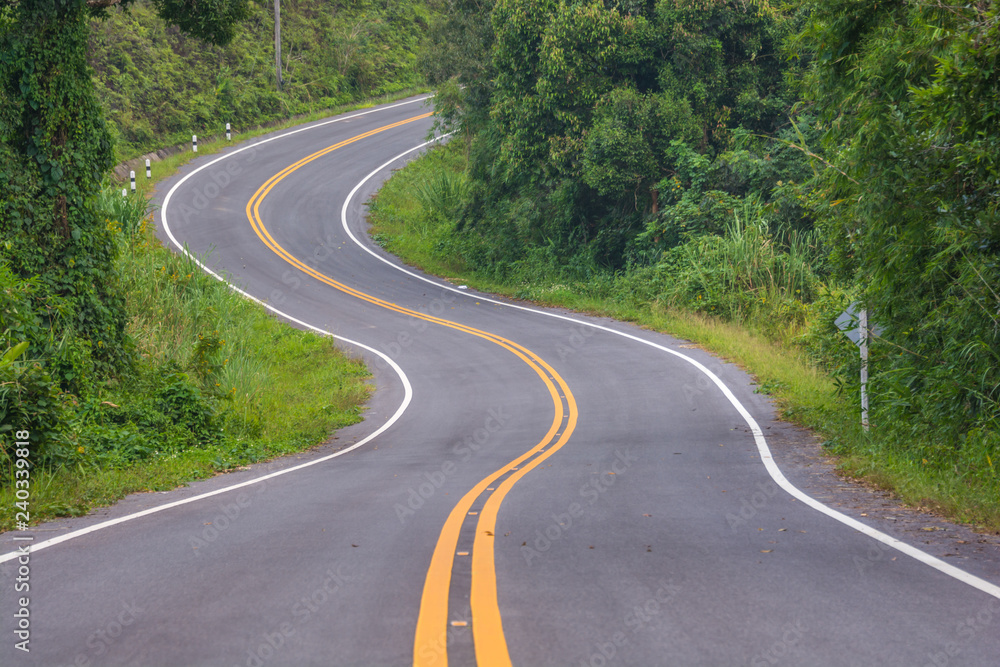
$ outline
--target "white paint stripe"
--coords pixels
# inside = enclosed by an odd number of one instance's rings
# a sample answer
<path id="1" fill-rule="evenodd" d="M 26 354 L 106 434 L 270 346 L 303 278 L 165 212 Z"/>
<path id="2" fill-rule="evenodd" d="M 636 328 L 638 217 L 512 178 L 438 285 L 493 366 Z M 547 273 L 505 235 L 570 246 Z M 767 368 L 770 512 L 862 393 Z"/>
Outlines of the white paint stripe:
<path id="1" fill-rule="evenodd" d="M 428 99 L 424 97 L 414 100 L 335 119 L 282 134 L 233 151 L 193 170 L 172 187 L 165 198 L 161 210 L 161 219 L 167 235 L 178 249 L 207 273 L 225 284 L 235 292 L 259 304 L 274 313 L 304 327 L 368 351 L 382 358 L 398 375 L 404 388 L 404 398 L 396 412 L 378 429 L 360 441 L 351 446 L 321 458 L 199 495 L 158 506 L 103 522 L 30 545 L 32 553 L 69 540 L 142 517 L 225 493 L 328 461 L 362 447 L 389 429 L 403 414 L 412 400 L 413 393 L 411 384 L 400 366 L 387 355 L 367 345 L 340 336 L 319 328 L 280 311 L 236 287 L 201 262 L 179 243 L 170 230 L 167 217 L 168 203 L 174 192 L 190 178 L 208 167 L 260 144 L 293 135 L 306 130 Z M 0 563 L 18 558 L 19 552 L 15 551 L 0 555 Z"/>
<path id="2" fill-rule="evenodd" d="M 712 381 L 740 414 L 752 431 L 761 460 L 772 479 L 787 493 L 818 511 L 941 572 L 1000 600 L 1000 587 L 950 564 L 911 545 L 852 518 L 814 499 L 793 485 L 783 474 L 774 461 L 760 426 L 727 385 L 714 373 L 695 359 L 674 350 L 634 335 L 590 322 L 559 314 L 496 300 L 458 288 L 438 280 L 434 280 L 396 264 L 361 243 L 350 230 L 347 221 L 347 210 L 349 202 L 363 184 L 387 167 L 402 158 L 435 142 L 431 140 L 398 155 L 367 175 L 350 193 L 342 208 L 342 225 L 349 236 L 358 246 L 380 261 L 410 276 L 449 291 L 477 300 L 550 317 L 608 332 L 652 347 L 675 356 L 689 363 Z"/>

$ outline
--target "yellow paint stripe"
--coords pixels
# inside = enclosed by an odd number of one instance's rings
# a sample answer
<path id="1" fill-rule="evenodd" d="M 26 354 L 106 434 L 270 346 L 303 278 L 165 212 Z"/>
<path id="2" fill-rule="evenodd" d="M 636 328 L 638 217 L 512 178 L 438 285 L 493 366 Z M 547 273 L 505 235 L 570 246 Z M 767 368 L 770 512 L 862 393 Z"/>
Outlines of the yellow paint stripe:
<path id="1" fill-rule="evenodd" d="M 578 411 L 574 397 L 557 373 L 540 360 L 558 381 L 566 393 L 569 421 L 564 432 L 555 444 L 505 479 L 489 497 L 481 511 L 475 534 L 473 549 L 470 604 L 474 621 L 473 634 L 477 663 L 481 667 L 491 667 L 511 664 L 503 631 L 498 599 L 494 554 L 495 526 L 500 506 L 504 498 L 516 482 L 565 445 L 576 426 Z M 558 414 L 550 432 L 554 433 L 562 423 L 562 414 Z"/>
<path id="2" fill-rule="evenodd" d="M 455 506 L 446 520 L 431 559 L 423 591 L 415 636 L 414 651 L 414 667 L 446 667 L 448 663 L 447 652 L 447 623 L 448 604 L 453 562 L 451 555 L 456 549 L 461 528 L 465 520 L 467 511 L 489 485 L 526 459 L 531 457 L 553 437 L 562 421 L 562 401 L 558 400 L 558 394 L 550 379 L 544 373 L 539 372 L 557 406 L 556 414 L 548 431 L 538 445 L 476 484 Z M 499 616 L 488 615 L 481 621 L 477 610 L 471 599 L 474 638 L 492 636 L 491 645 L 503 644 L 503 648 L 498 657 L 504 658 L 509 666 L 510 662 Z M 476 649 L 477 662 L 484 664 L 480 649 L 477 642 Z M 478 559 L 474 544 L 473 553 L 473 564 Z"/>
<path id="3" fill-rule="evenodd" d="M 555 407 L 553 422 L 545 436 L 535 447 L 481 481 L 463 497 L 453 509 L 443 527 L 432 557 L 423 591 L 414 644 L 414 666 L 447 666 L 448 601 L 454 557 L 461 528 L 473 503 L 497 479 L 515 470 L 491 495 L 479 516 L 474 543 L 471 605 L 477 662 L 482 666 L 511 665 L 497 600 L 493 538 L 496 518 L 503 498 L 516 481 L 564 445 L 575 427 L 578 411 L 569 387 L 551 367 L 531 351 L 500 336 L 464 325 L 421 313 L 372 296 L 338 282 L 306 265 L 276 242 L 263 223 L 259 210 L 262 201 L 279 182 L 301 167 L 337 149 L 373 135 L 430 116 L 430 112 L 360 134 L 298 160 L 268 179 L 253 195 L 247 205 L 246 212 L 254 231 L 266 246 L 287 262 L 311 276 L 343 292 L 381 307 L 486 339 L 512 352 L 536 372 L 549 390 Z M 559 440 L 540 456 L 523 468 L 517 468 L 521 463 L 542 451 L 557 434 L 565 416 L 569 421 Z M 565 396 L 570 415 L 565 414 L 562 400 Z M 555 387 L 553 380 L 558 383 L 563 395 Z"/>

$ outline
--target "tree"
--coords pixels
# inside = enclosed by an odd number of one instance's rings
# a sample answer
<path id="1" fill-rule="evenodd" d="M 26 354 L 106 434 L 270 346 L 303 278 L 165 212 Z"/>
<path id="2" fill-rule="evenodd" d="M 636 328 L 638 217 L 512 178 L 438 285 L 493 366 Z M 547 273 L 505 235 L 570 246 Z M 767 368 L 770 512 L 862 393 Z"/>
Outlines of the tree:
<path id="1" fill-rule="evenodd" d="M 584 252 L 607 268 L 622 268 L 627 248 L 661 206 L 661 183 L 677 174 L 692 149 L 711 159 L 730 146 L 731 130 L 741 127 L 749 132 L 772 133 L 789 105 L 784 77 L 788 66 L 778 50 L 792 22 L 766 0 L 496 0 L 490 5 L 466 5 L 467 18 L 448 17 L 449 25 L 478 24 L 487 9 L 493 37 L 475 41 L 488 48 L 491 77 L 486 115 L 479 97 L 470 153 L 470 198 L 459 228 L 478 228 L 478 233 L 507 238 L 513 234 L 521 243 L 502 244 L 515 249 L 543 243 L 552 257 L 569 257 Z M 445 112 L 458 109 L 449 95 Z M 681 187 L 671 179 L 671 193 Z"/>
<path id="2" fill-rule="evenodd" d="M 881 395 L 879 409 L 918 430 L 946 428 L 957 443 L 975 426 L 1000 422 L 1000 197 L 1000 138 L 996 130 L 1000 112 L 1000 82 L 996 68 L 1000 58 L 1000 13 L 994 3 L 949 4 L 923 1 L 853 2 L 842 0 L 816 0 L 810 4 L 811 22 L 794 44 L 812 62 L 802 93 L 820 115 L 825 133 L 821 149 L 823 163 L 816 166 L 814 211 L 842 276 L 860 287 L 862 298 L 885 331 L 879 344 L 886 355 L 876 377 Z"/>
<path id="3" fill-rule="evenodd" d="M 582 176 L 585 182 L 603 195 L 620 195 L 631 191 L 637 210 L 640 199 L 645 200 L 648 194 L 651 204 L 651 213 L 658 213 L 658 183 L 672 170 L 670 145 L 672 141 L 692 142 L 697 140 L 699 129 L 687 99 L 677 99 L 669 92 L 651 93 L 643 96 L 629 86 L 614 89 L 602 98 L 596 109 L 594 121 L 585 139 Z"/>
<path id="4" fill-rule="evenodd" d="M 47 292 L 62 297 L 73 311 L 72 317 L 58 319 L 71 329 L 53 332 L 54 337 L 79 336 L 88 344 L 94 361 L 109 371 L 121 368 L 127 362 L 124 308 L 113 266 L 115 247 L 96 200 L 102 177 L 113 164 L 112 142 L 94 93 L 87 57 L 88 17 L 104 15 L 111 6 L 127 7 L 135 0 L 0 0 L 0 103 L 0 130 L 5 148 L 0 153 L 0 179 L 10 184 L 0 201 L 0 237 L 6 240 L 3 259 L 22 280 L 38 275 Z M 248 11 L 247 0 L 154 0 L 161 17 L 190 33 L 212 43 L 227 43 Z"/>
<path id="5" fill-rule="evenodd" d="M 488 107 L 495 73 L 490 57 L 494 36 L 490 21 L 493 4 L 492 0 L 441 0 L 439 19 L 429 27 L 429 45 L 420 52 L 420 66 L 428 82 L 446 93 L 443 105 L 436 99 L 436 113 L 444 116 L 450 129 L 460 124 L 467 133 L 478 131 L 488 122 Z M 454 86 L 444 86 L 449 80 Z"/>

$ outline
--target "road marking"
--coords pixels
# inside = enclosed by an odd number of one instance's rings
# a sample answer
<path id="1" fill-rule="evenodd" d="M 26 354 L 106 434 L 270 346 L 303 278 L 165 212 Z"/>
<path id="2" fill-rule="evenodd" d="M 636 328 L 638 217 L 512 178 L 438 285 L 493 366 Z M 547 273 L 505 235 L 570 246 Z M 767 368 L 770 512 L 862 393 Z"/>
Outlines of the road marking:
<path id="1" fill-rule="evenodd" d="M 497 596 L 493 537 L 500 504 L 515 482 L 557 451 L 568 441 L 577 421 L 577 406 L 568 385 L 552 367 L 528 349 L 501 336 L 465 325 L 422 313 L 370 295 L 331 278 L 304 263 L 281 246 L 272 236 L 260 216 L 260 204 L 276 186 L 292 173 L 339 148 L 397 127 L 429 117 L 427 113 L 371 130 L 322 149 L 302 158 L 278 172 L 257 189 L 246 205 L 247 217 L 259 239 L 279 257 L 308 275 L 342 292 L 383 308 L 484 339 L 512 352 L 536 372 L 549 391 L 554 405 L 553 421 L 543 439 L 531 449 L 478 483 L 455 505 L 442 528 L 429 565 L 421 600 L 414 641 L 414 665 L 434 664 L 443 667 L 447 665 L 448 602 L 456 549 L 461 528 L 467 516 L 477 515 L 470 508 L 489 485 L 512 472 L 489 496 L 486 503 L 489 511 L 479 515 L 472 552 L 470 603 L 477 663 L 485 667 L 505 667 L 511 664 L 503 629 Z M 569 419 L 560 437 L 558 432 L 568 411 Z"/>
<path id="2" fill-rule="evenodd" d="M 383 353 L 367 345 L 335 334 L 302 321 L 267 304 L 235 286 L 194 257 L 174 236 L 169 227 L 167 214 L 170 200 L 177 189 L 200 172 L 222 161 L 266 143 L 325 126 L 427 100 L 430 96 L 375 108 L 302 127 L 237 148 L 194 169 L 182 178 L 168 191 L 160 210 L 164 231 L 176 248 L 204 271 L 246 298 L 259 304 L 279 316 L 316 332 L 365 350 L 382 358 L 399 377 L 404 390 L 404 399 L 390 418 L 377 430 L 353 445 L 321 458 L 192 497 L 167 503 L 138 512 L 102 522 L 33 544 L 31 552 L 36 552 L 73 539 L 139 518 L 242 488 L 263 481 L 319 464 L 348 453 L 365 445 L 394 425 L 406 410 L 412 399 L 412 388 L 406 375 L 395 361 Z M 0 554 L 0 564 L 18 557 L 19 551 Z"/>
<path id="3" fill-rule="evenodd" d="M 728 386 L 713 372 L 697 360 L 673 349 L 620 330 L 561 314 L 493 299 L 420 274 L 396 263 L 361 242 L 350 229 L 347 219 L 348 204 L 359 189 L 369 180 L 396 162 L 440 140 L 443 136 L 431 141 L 424 142 L 401 153 L 382 164 L 358 182 L 343 204 L 341 218 L 342 226 L 355 244 L 373 257 L 394 269 L 433 286 L 483 302 L 544 316 L 602 331 L 634 341 L 674 356 L 690 364 L 709 379 L 722 393 L 743 419 L 753 434 L 759 457 L 772 480 L 795 499 L 839 522 L 936 570 L 1000 600 L 1000 586 L 974 575 L 821 503 L 796 487 L 785 477 L 774 461 L 762 430 L 757 422 Z"/>

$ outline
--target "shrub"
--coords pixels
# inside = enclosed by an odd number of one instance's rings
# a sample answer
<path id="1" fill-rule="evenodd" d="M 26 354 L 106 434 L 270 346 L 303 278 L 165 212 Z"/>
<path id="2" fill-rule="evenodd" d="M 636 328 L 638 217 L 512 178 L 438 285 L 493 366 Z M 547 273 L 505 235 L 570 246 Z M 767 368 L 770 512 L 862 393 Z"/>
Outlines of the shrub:
<path id="1" fill-rule="evenodd" d="M 808 311 L 805 305 L 813 299 L 819 283 L 810 266 L 807 235 L 791 232 L 785 245 L 771 235 L 752 202 L 747 202 L 742 213 L 734 215 L 726 227 L 724 236 L 706 235 L 695 237 L 666 253 L 656 272 L 662 287 L 659 299 L 668 306 L 685 308 L 739 322 L 755 322 L 777 334 L 783 327 L 804 325 Z"/>

